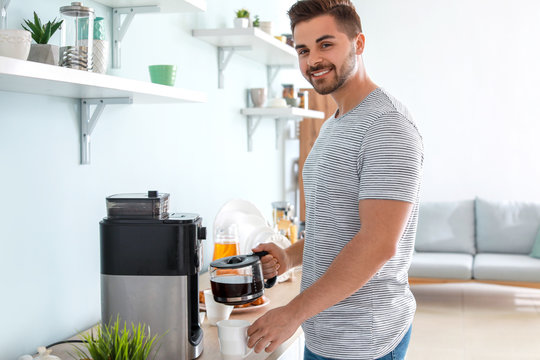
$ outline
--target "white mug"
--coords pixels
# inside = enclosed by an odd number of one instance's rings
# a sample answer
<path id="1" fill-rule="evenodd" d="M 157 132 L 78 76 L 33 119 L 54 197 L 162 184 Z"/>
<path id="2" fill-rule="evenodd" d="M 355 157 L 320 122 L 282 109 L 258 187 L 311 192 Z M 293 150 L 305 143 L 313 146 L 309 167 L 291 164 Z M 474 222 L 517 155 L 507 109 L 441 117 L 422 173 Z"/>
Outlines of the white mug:
<path id="1" fill-rule="evenodd" d="M 248 349 L 247 344 L 248 338 L 247 333 L 247 329 L 251 324 L 245 320 L 222 320 L 217 323 L 218 331 L 218 336 L 220 345 L 221 355 L 223 360 L 240 360 L 244 359 L 252 353 L 253 349 Z"/>
<path id="2" fill-rule="evenodd" d="M 209 289 L 204 290 L 205 305 L 206 309 L 206 314 L 209 324 L 215 326 L 218 321 L 228 319 L 234 307 L 229 305 L 222 304 L 215 301 L 211 290 Z"/>

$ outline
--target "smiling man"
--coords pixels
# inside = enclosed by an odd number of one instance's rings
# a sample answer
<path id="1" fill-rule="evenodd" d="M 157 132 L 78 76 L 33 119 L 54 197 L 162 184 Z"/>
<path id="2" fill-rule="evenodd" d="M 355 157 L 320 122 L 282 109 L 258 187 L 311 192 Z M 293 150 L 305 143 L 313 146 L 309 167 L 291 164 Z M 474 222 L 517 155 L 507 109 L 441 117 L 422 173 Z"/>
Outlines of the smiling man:
<path id="1" fill-rule="evenodd" d="M 338 106 L 336 113 L 326 121 L 305 163 L 303 171 L 306 206 L 306 238 L 284 250 L 273 244 L 260 244 L 254 251 L 266 250 L 270 253 L 262 259 L 265 278 L 280 274 L 296 266 L 303 265 L 301 293 L 285 306 L 271 310 L 255 321 L 248 330 L 249 346 L 261 351 L 272 352 L 302 325 L 306 339 L 305 360 L 345 359 L 404 359 L 408 346 L 416 303 L 409 288 L 407 275 L 413 251 L 418 211 L 418 198 L 423 157 L 422 139 L 407 109 L 368 77 L 362 59 L 365 43 L 358 14 L 349 0 L 302 0 L 288 10 L 301 72 L 318 93 L 331 95 Z"/>

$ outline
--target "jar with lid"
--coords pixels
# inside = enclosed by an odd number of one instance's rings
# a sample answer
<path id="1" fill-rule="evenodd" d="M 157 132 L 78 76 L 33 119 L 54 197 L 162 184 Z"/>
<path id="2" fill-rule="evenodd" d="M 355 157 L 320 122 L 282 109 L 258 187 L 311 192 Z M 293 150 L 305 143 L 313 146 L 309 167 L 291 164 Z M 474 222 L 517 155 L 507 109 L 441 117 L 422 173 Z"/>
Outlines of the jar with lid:
<path id="1" fill-rule="evenodd" d="M 215 260 L 230 256 L 239 255 L 239 244 L 238 227 L 235 223 L 225 227 L 221 227 L 216 229 L 214 241 L 214 247 L 213 260 Z"/>
<path id="2" fill-rule="evenodd" d="M 83 6 L 82 2 L 72 2 L 71 5 L 61 7 L 60 11 L 63 22 L 61 28 L 60 61 L 60 66 L 87 71 L 92 71 L 93 67 L 93 45 L 94 23 L 95 14 L 93 9 L 89 7 Z"/>

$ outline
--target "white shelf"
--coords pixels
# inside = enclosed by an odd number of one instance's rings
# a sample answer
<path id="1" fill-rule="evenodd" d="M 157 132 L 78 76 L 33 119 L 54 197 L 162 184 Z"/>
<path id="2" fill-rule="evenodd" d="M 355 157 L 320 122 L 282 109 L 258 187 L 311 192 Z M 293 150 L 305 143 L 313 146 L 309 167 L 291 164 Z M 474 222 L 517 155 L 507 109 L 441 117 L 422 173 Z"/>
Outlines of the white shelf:
<path id="1" fill-rule="evenodd" d="M 218 47 L 250 47 L 251 50 L 240 51 L 240 54 L 248 58 L 267 65 L 280 66 L 296 66 L 297 62 L 297 55 L 295 50 L 290 46 L 276 39 L 272 36 L 257 28 L 252 27 L 248 28 L 201 29 L 193 30 L 193 36 Z"/>
<path id="2" fill-rule="evenodd" d="M 207 97 L 204 93 L 145 82 L 83 71 L 5 57 L 0 56 L 0 90 L 5 91 L 72 98 L 80 100 L 80 126 L 81 164 L 90 164 L 90 136 L 98 121 L 106 105 L 113 104 L 147 103 L 158 104 L 166 103 L 205 102 Z M 94 112 L 90 111 L 90 106 L 95 106 Z"/>
<path id="3" fill-rule="evenodd" d="M 160 12 L 174 13 L 183 12 L 201 12 L 206 11 L 206 0 L 94 0 L 97 2 L 113 8 L 135 7 L 148 6 L 157 6 L 160 8 Z"/>
<path id="4" fill-rule="evenodd" d="M 253 136 L 260 122 L 263 117 L 271 117 L 275 119 L 276 135 L 275 144 L 276 142 L 276 149 L 278 148 L 279 138 L 281 130 L 280 124 L 280 120 L 284 119 L 299 118 L 311 118 L 324 119 L 324 112 L 323 112 L 295 107 L 273 107 L 275 108 L 267 107 L 254 107 L 252 108 L 247 108 L 241 109 L 241 113 L 247 117 L 247 143 L 248 151 L 252 151 L 253 145 Z"/>
<path id="5" fill-rule="evenodd" d="M 58 96 L 72 98 L 132 98 L 134 103 L 153 103 L 151 104 L 194 102 L 207 102 L 206 94 L 200 92 L 135 80 L 77 70 L 0 56 L 0 90 L 34 94 Z"/>
<path id="6" fill-rule="evenodd" d="M 247 108 L 241 109 L 241 114 L 248 116 L 259 116 L 263 117 L 286 118 L 298 117 L 305 118 L 309 118 L 324 119 L 324 112 L 323 112 L 295 107 L 286 107 L 266 108 L 262 107 L 260 108 Z"/>

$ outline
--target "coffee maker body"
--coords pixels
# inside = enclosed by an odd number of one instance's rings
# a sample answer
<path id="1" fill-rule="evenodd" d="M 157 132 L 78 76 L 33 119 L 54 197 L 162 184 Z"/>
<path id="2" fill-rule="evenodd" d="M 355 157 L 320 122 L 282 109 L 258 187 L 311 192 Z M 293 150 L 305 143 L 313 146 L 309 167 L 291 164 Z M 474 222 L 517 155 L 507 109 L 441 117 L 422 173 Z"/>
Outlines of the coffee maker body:
<path id="1" fill-rule="evenodd" d="M 158 218 L 143 218 L 114 216 L 103 219 L 100 223 L 101 255 L 101 306 L 103 323 L 116 320 L 117 316 L 130 327 L 130 323 L 143 323 L 150 327 L 152 335 L 161 336 L 158 345 L 157 360 L 183 359 L 195 359 L 203 352 L 203 334 L 199 320 L 198 279 L 201 263 L 201 241 L 206 237 L 206 229 L 201 225 L 202 219 L 197 214 L 175 213 L 158 216 Z"/>

